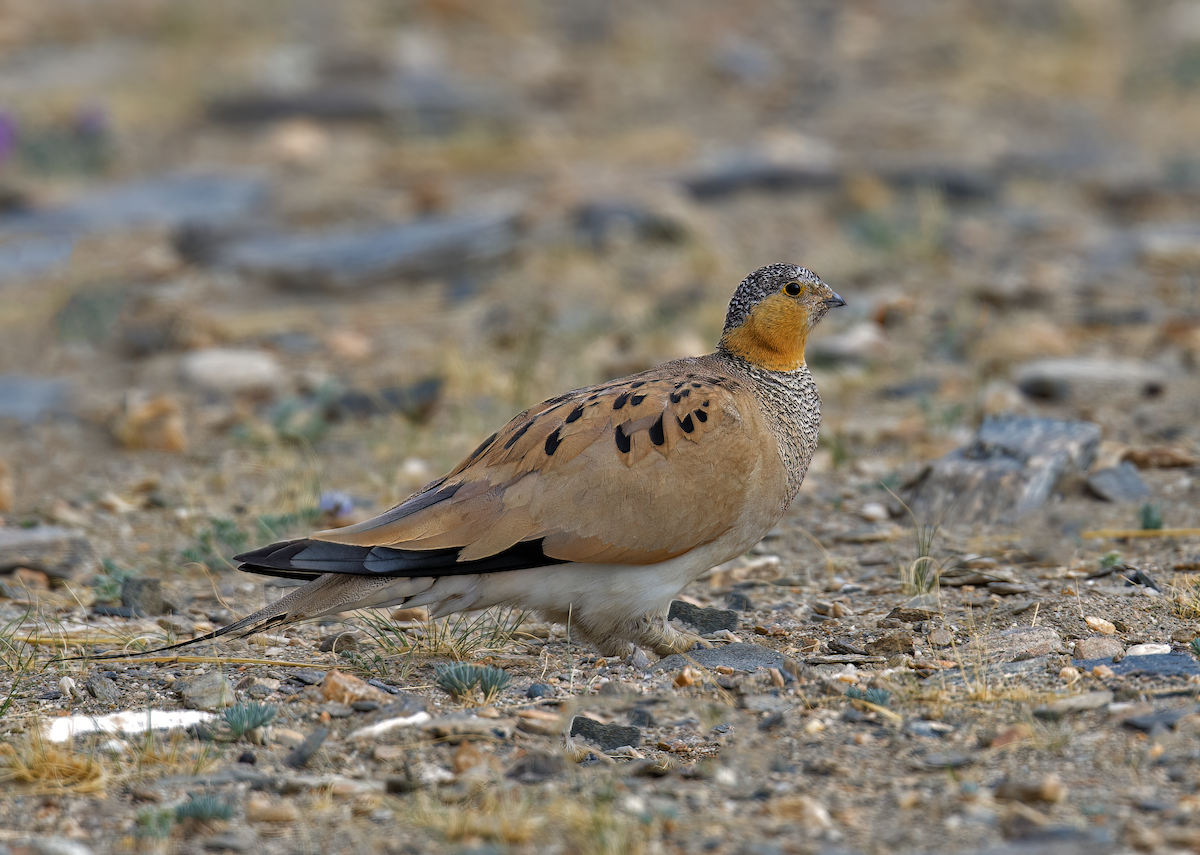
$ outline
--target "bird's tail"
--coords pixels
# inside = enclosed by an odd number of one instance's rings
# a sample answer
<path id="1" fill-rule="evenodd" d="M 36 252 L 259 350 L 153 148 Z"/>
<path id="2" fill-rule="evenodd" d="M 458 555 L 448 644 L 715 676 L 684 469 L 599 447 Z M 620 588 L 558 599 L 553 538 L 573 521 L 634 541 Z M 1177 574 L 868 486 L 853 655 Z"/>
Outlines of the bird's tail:
<path id="1" fill-rule="evenodd" d="M 118 653 L 87 656 L 61 657 L 55 661 L 120 659 L 132 656 L 145 656 L 165 653 L 223 637 L 239 638 L 263 632 L 275 627 L 298 622 L 336 612 L 354 608 L 354 604 L 383 583 L 394 580 L 327 574 L 314 579 L 260 610 L 218 629 L 195 638 L 162 647 L 135 653 Z"/>

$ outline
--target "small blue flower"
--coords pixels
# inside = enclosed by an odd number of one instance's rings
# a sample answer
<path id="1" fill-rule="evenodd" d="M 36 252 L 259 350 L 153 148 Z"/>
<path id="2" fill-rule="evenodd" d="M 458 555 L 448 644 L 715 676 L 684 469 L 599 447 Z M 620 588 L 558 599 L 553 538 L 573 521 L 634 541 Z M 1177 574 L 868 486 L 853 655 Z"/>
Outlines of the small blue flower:
<path id="1" fill-rule="evenodd" d="M 330 514 L 337 518 L 348 516 L 353 513 L 355 505 L 354 500 L 348 495 L 339 491 L 326 491 L 321 494 L 319 501 L 319 509 L 321 513 Z"/>

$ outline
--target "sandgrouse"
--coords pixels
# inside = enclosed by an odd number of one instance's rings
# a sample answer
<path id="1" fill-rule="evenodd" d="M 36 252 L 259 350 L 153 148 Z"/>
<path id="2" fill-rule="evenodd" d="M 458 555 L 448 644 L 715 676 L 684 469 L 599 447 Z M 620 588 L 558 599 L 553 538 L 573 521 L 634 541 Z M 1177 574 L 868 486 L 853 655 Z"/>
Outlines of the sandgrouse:
<path id="1" fill-rule="evenodd" d="M 458 466 L 395 507 L 366 522 L 268 546 L 236 556 L 244 571 L 311 581 L 263 609 L 204 637 L 255 633 L 274 626 L 358 608 L 427 605 L 433 617 L 503 604 L 534 610 L 595 645 L 604 655 L 625 655 L 635 644 L 661 655 L 686 650 L 699 640 L 668 625 L 666 615 L 671 598 L 708 569 L 745 552 L 776 524 L 798 491 L 818 441 L 821 399 L 805 361 L 806 337 L 829 309 L 846 303 L 810 270 L 789 264 L 772 264 L 745 277 L 732 297 L 717 352 L 702 357 L 678 359 L 642 373 L 561 394 L 524 411 L 487 439 Z"/>

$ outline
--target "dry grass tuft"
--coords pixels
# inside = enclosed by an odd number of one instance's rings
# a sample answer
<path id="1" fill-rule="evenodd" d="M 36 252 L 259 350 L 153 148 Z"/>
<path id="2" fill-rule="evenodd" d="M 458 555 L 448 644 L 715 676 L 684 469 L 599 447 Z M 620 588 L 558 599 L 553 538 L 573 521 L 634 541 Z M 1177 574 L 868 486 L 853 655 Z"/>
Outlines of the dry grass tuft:
<path id="1" fill-rule="evenodd" d="M 109 776 L 102 763 L 91 755 L 76 752 L 70 743 L 60 745 L 48 742 L 35 728 L 23 740 L 0 745 L 0 783 L 17 786 L 24 794 L 41 795 L 69 793 L 87 794 L 104 792 Z"/>

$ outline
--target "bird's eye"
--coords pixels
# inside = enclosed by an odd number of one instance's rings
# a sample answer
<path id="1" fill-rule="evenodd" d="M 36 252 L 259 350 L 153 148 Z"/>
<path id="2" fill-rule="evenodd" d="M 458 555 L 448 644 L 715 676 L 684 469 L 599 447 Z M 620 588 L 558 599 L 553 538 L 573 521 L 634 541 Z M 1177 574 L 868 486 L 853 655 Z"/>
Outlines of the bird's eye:
<path id="1" fill-rule="evenodd" d="M 784 288 L 786 294 L 793 297 L 800 295 L 803 290 L 802 284 L 796 281 L 792 281 L 787 283 Z"/>

